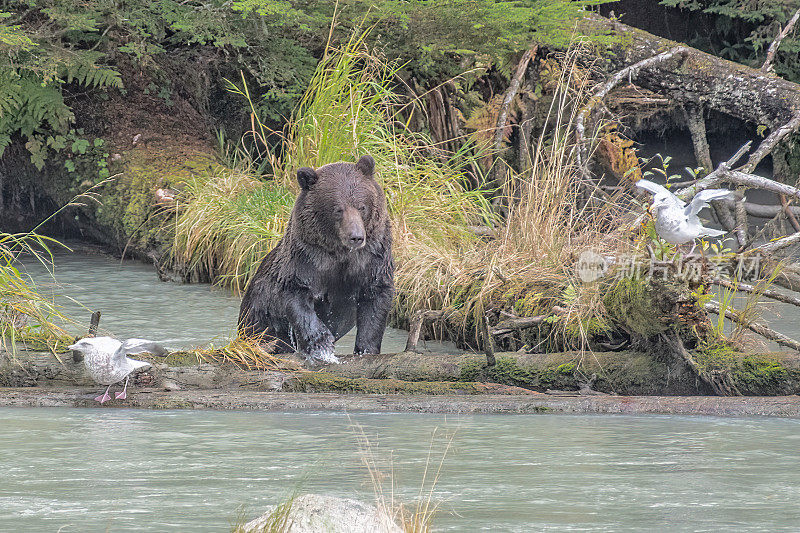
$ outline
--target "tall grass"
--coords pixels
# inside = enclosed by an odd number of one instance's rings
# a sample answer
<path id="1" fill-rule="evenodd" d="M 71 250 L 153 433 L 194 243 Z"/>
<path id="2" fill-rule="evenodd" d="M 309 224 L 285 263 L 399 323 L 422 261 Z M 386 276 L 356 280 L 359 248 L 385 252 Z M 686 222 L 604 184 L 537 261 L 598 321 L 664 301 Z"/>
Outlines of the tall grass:
<path id="1" fill-rule="evenodd" d="M 219 168 L 208 174 L 196 177 L 186 185 L 176 207 L 175 234 L 170 258 L 172 265 L 184 271 L 193 272 L 226 286 L 241 290 L 260 261 L 281 237 L 294 201 L 291 192 L 276 182 L 265 184 L 242 170 Z"/>
<path id="2" fill-rule="evenodd" d="M 175 239 L 172 251 L 172 263 L 238 290 L 242 289 L 262 258 L 275 244 L 283 232 L 297 188 L 295 176 L 298 168 L 305 166 L 316 167 L 339 160 L 354 161 L 361 155 L 369 153 L 376 160 L 377 176 L 386 193 L 394 230 L 395 247 L 400 261 L 407 253 L 415 253 L 419 242 L 431 247 L 445 246 L 450 249 L 476 240 L 468 226 L 489 223 L 493 218 L 489 204 L 480 191 L 466 190 L 462 171 L 467 150 L 448 161 L 427 136 L 410 130 L 401 119 L 402 101 L 391 89 L 397 69 L 367 50 L 363 34 L 356 34 L 340 49 L 329 49 L 317 68 L 307 92 L 286 128 L 279 136 L 282 140 L 282 159 L 272 159 L 272 174 L 262 181 L 242 170 L 224 169 L 195 178 L 184 189 L 175 224 Z M 274 134 L 254 118 L 253 134 L 264 143 Z M 232 88 L 252 103 L 247 85 Z"/>
<path id="3" fill-rule="evenodd" d="M 341 49 L 328 49 L 284 133 L 267 130 L 257 119 L 247 86 L 231 86 L 252 104 L 254 136 L 264 143 L 277 134 L 282 145 L 281 158 L 271 158 L 272 173 L 263 183 L 244 173 L 227 171 L 210 174 L 189 185 L 178 213 L 174 251 L 177 260 L 208 273 L 218 273 L 220 282 L 241 290 L 257 265 L 281 234 L 296 188 L 295 173 L 302 166 L 316 167 L 339 160 L 354 161 L 366 152 L 375 158 L 393 222 L 397 293 L 395 316 L 400 322 L 419 309 L 451 309 L 462 318 L 463 331 L 470 331 L 487 310 L 522 315 L 549 313 L 556 304 L 564 311 L 555 320 L 566 337 L 583 339 L 605 327 L 600 284 L 588 285 L 578 282 L 572 271 L 578 255 L 586 248 L 611 255 L 623 246 L 614 225 L 619 218 L 613 202 L 585 202 L 579 171 L 574 167 L 573 124 L 585 96 L 588 75 L 574 62 L 577 52 L 567 56 L 546 127 L 529 159 L 530 167 L 526 172 L 509 176 L 508 216 L 502 222 L 494 214 L 482 190 L 467 190 L 463 169 L 480 167 L 474 162 L 486 153 L 481 147 L 467 146 L 457 154 L 447 154 L 422 133 L 411 131 L 402 119 L 403 100 L 394 91 L 398 69 L 367 49 L 363 33 L 356 33 Z M 476 237 L 471 230 L 475 225 L 490 226 L 497 235 L 490 241 Z"/>
<path id="4" fill-rule="evenodd" d="M 18 343 L 34 349 L 47 349 L 55 353 L 65 351 L 67 346 L 74 341 L 74 337 L 69 336 L 63 327 L 75 322 L 69 317 L 65 316 L 54 300 L 38 291 L 31 277 L 19 270 L 20 260 L 24 258 L 39 261 L 54 278 L 52 247 L 68 248 L 55 239 L 41 235 L 37 231 L 68 207 L 83 206 L 88 202 L 99 202 L 98 190 L 117 177 L 113 176 L 92 186 L 85 191 L 78 194 L 28 232 L 13 234 L 0 232 L 0 348 L 14 354 Z"/>
<path id="5" fill-rule="evenodd" d="M 52 264 L 52 256 L 48 246 L 58 242 L 33 232 L 17 234 L 0 233 L 0 346 L 6 351 L 14 353 L 18 344 L 21 343 L 33 348 L 46 348 L 55 352 L 61 350 L 69 340 L 65 331 L 58 324 L 66 323 L 66 318 L 54 301 L 37 291 L 31 278 L 19 270 L 19 259 L 23 256 L 33 257 L 47 267 Z"/>
<path id="6" fill-rule="evenodd" d="M 399 114 L 404 105 L 392 88 L 398 78 L 398 68 L 368 50 L 363 42 L 367 33 L 356 34 L 339 50 L 330 49 L 320 64 L 290 125 L 286 138 L 287 148 L 282 175 L 286 187 L 295 187 L 294 174 L 301 165 L 315 167 L 342 160 L 353 161 L 366 152 L 375 158 L 379 178 L 386 193 L 397 239 L 401 241 L 406 237 L 441 241 L 471 239 L 466 226 L 488 222 L 492 217 L 490 207 L 482 193 L 464 188 L 465 178 L 459 169 L 466 167 L 467 149 L 450 157 L 436 146 L 427 135 L 409 130 Z"/>
<path id="7" fill-rule="evenodd" d="M 618 210 L 620 203 L 611 201 L 585 202 L 579 170 L 574 165 L 574 120 L 585 98 L 585 73 L 575 65 L 576 52 L 564 57 L 562 75 L 546 124 L 529 159 L 531 166 L 526 173 L 509 175 L 508 198 L 509 212 L 495 239 L 486 242 L 474 241 L 468 247 L 452 248 L 415 243 L 413 254 L 407 249 L 403 261 L 398 262 L 398 292 L 407 296 L 399 301 L 405 316 L 418 309 L 457 309 L 465 324 L 476 324 L 488 310 L 523 316 L 550 313 L 555 305 L 561 312 L 554 318 L 554 331 L 563 333 L 565 340 L 585 340 L 588 335 L 605 329 L 606 323 L 602 299 L 604 287 L 601 283 L 585 284 L 574 274 L 573 267 L 580 253 L 587 249 L 606 255 L 615 255 L 627 247 L 619 228 L 624 218 Z"/>

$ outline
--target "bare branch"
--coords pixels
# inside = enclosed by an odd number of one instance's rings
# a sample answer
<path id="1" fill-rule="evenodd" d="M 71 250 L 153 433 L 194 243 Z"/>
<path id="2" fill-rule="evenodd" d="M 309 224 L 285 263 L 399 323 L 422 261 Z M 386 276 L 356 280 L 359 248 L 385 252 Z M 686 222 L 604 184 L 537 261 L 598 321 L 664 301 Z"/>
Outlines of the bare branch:
<path id="1" fill-rule="evenodd" d="M 761 252 L 767 254 L 771 254 L 794 245 L 800 243 L 800 232 L 796 232 L 796 233 L 762 245 L 753 249 L 753 252 Z"/>
<path id="2" fill-rule="evenodd" d="M 534 45 L 531 49 L 525 51 L 510 82 L 508 89 L 504 96 L 498 115 L 494 137 L 494 144 L 495 152 L 499 152 L 502 142 L 510 105 L 517 93 L 529 63 L 531 59 L 538 49 L 538 45 Z"/>
<path id="3" fill-rule="evenodd" d="M 800 189 L 796 187 L 789 185 L 767 178 L 734 170 L 726 172 L 722 179 L 729 181 L 737 185 L 753 188 L 760 188 L 772 192 L 800 199 Z"/>
<path id="4" fill-rule="evenodd" d="M 586 120 L 597 105 L 607 96 L 610 91 L 626 78 L 630 79 L 638 75 L 640 70 L 661 62 L 668 60 L 678 55 L 682 56 L 690 52 L 690 48 L 683 46 L 678 46 L 659 54 L 630 65 L 618 71 L 608 80 L 601 87 L 590 99 L 586 106 L 584 106 L 578 114 L 575 121 L 576 141 L 578 146 L 577 153 L 577 163 L 585 179 L 590 177 L 588 166 L 588 156 L 589 150 L 585 137 Z"/>
<path id="5" fill-rule="evenodd" d="M 781 209 L 788 219 L 792 225 L 795 231 L 800 231 L 800 223 L 797 219 L 795 215 L 796 208 L 789 205 L 785 195 L 781 194 L 779 196 L 781 204 Z"/>
<path id="6" fill-rule="evenodd" d="M 790 33 L 800 17 L 800 10 L 799 8 L 788 22 L 786 26 L 780 31 L 769 47 L 765 61 L 761 68 L 762 71 L 766 72 L 770 71 L 775 54 L 783 39 Z"/>
<path id="7" fill-rule="evenodd" d="M 748 141 L 728 160 L 722 163 L 712 172 L 702 179 L 693 184 L 678 191 L 674 194 L 683 200 L 687 200 L 694 197 L 700 191 L 711 188 L 724 181 L 725 177 L 735 163 L 749 150 L 752 143 Z"/>
<path id="8" fill-rule="evenodd" d="M 797 130 L 800 125 L 800 111 L 796 111 L 791 120 L 773 131 L 768 137 L 764 139 L 755 151 L 749 157 L 747 163 L 737 170 L 746 173 L 751 173 L 760 161 L 769 154 L 772 150 L 783 138 Z"/>
<path id="9" fill-rule="evenodd" d="M 713 280 L 712 283 L 730 289 L 760 295 L 785 303 L 800 307 L 800 298 L 788 295 L 769 289 L 759 290 L 754 286 L 741 282 L 737 282 L 735 283 L 728 280 L 718 278 Z"/>
<path id="10" fill-rule="evenodd" d="M 725 312 L 725 317 L 736 323 L 741 325 L 760 335 L 781 345 L 800 351 L 800 342 L 790 338 L 762 324 L 747 321 L 732 309 L 726 307 Z M 708 312 L 719 315 L 721 311 L 719 303 L 714 301 L 709 301 L 704 306 Z"/>

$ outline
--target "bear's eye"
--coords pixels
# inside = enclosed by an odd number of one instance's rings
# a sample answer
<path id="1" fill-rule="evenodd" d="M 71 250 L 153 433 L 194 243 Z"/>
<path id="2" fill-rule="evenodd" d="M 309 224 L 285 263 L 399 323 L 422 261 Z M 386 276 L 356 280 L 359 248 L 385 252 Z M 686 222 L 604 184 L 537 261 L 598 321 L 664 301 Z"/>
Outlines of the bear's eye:
<path id="1" fill-rule="evenodd" d="M 363 215 L 366 215 L 367 213 L 367 206 L 365 205 L 360 205 L 358 208 L 359 212 Z"/>
<path id="2" fill-rule="evenodd" d="M 338 206 L 333 208 L 333 214 L 337 216 L 341 216 L 343 214 L 344 210 L 342 207 Z"/>

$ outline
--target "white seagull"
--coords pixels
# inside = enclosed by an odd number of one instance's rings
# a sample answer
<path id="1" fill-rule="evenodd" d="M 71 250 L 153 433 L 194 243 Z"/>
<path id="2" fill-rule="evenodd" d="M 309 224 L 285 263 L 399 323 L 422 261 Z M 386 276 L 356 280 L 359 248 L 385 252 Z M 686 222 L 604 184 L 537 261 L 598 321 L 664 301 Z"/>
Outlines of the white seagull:
<path id="1" fill-rule="evenodd" d="M 150 353 L 160 356 L 166 355 L 168 351 L 162 346 L 152 341 L 141 339 L 129 339 L 123 342 L 110 337 L 91 337 L 82 339 L 67 347 L 83 353 L 85 366 L 90 375 L 97 383 L 108 386 L 104 394 L 94 399 L 102 404 L 111 399 L 108 393 L 110 386 L 125 378 L 125 385 L 122 392 L 115 393 L 115 399 L 125 399 L 129 375 L 132 371 L 151 365 L 146 362 L 127 358 L 128 354 Z"/>
<path id="2" fill-rule="evenodd" d="M 697 214 L 704 208 L 708 206 L 709 201 L 733 197 L 733 192 L 725 189 L 707 189 L 696 194 L 688 205 L 664 187 L 645 179 L 641 179 L 636 182 L 637 186 L 653 193 L 653 203 L 650 209 L 655 218 L 655 228 L 658 235 L 670 244 L 679 245 L 692 241 L 699 237 L 719 237 L 728 232 L 704 227 Z"/>

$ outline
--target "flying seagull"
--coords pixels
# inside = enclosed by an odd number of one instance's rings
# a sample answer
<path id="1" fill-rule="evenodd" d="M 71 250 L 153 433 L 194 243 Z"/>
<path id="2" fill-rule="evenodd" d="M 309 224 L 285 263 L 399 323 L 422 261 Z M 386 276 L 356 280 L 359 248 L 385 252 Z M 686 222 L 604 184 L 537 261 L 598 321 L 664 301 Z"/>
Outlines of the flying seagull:
<path id="1" fill-rule="evenodd" d="M 668 243 L 676 245 L 687 243 L 699 237 L 718 237 L 723 235 L 727 232 L 704 227 L 697 215 L 701 209 L 708 206 L 709 201 L 733 197 L 733 192 L 725 189 L 707 189 L 696 194 L 689 205 L 684 202 L 664 187 L 645 179 L 641 179 L 636 182 L 637 186 L 653 193 L 653 203 L 650 209 L 655 217 L 655 228 L 658 235 Z"/>
<path id="2" fill-rule="evenodd" d="M 69 346 L 69 349 L 80 351 L 84 354 L 84 362 L 87 370 L 91 376 L 97 383 L 108 386 L 104 394 L 94 399 L 102 404 L 111 399 L 108 393 L 111 385 L 119 382 L 125 377 L 125 385 L 122 392 L 115 393 L 115 399 L 123 399 L 127 398 L 126 391 L 130 373 L 140 368 L 151 366 L 147 362 L 131 359 L 126 356 L 130 354 L 151 353 L 155 355 L 162 356 L 168 353 L 164 347 L 152 341 L 141 339 L 129 339 L 123 342 L 106 336 L 84 338 Z"/>

